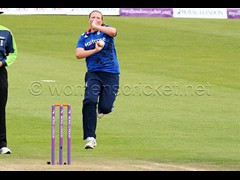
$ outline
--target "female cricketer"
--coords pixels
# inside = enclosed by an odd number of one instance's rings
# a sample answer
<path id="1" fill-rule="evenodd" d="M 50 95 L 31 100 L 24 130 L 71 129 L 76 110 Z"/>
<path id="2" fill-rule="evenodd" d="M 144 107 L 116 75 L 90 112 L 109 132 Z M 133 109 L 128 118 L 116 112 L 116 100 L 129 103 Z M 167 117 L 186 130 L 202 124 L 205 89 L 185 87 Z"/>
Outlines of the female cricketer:
<path id="1" fill-rule="evenodd" d="M 85 149 L 93 149 L 97 145 L 96 141 L 96 137 L 97 117 L 101 118 L 104 114 L 108 114 L 112 112 L 114 106 L 113 105 L 117 95 L 119 87 L 119 73 L 120 75 L 119 65 L 114 42 L 114 38 L 117 34 L 116 28 L 110 26 L 103 23 L 103 16 L 101 12 L 97 10 L 93 10 L 89 15 L 88 21 L 90 26 L 90 28 L 79 37 L 76 47 L 76 58 L 79 59 L 86 58 L 87 71 L 85 75 L 85 93 L 84 97 L 82 110 L 83 120 L 83 138 L 86 142 Z M 104 41 L 104 43 L 100 43 L 100 41 Z"/>

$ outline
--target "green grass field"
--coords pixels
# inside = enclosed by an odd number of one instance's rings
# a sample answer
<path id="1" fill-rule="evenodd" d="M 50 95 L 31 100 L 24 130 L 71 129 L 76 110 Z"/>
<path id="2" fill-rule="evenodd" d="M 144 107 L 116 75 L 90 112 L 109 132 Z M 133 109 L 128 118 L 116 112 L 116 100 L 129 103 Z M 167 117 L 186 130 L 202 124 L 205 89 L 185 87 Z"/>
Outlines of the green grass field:
<path id="1" fill-rule="evenodd" d="M 8 67 L 9 81 L 9 97 L 7 107 L 7 126 L 8 146 L 12 151 L 12 155 L 1 155 L 1 161 L 23 163 L 27 161 L 39 162 L 44 165 L 51 159 L 51 133 L 50 129 L 51 117 L 51 105 L 55 103 L 70 103 L 72 107 L 72 161 L 74 165 L 84 160 L 94 164 L 95 160 L 130 161 L 142 161 L 151 163 L 184 165 L 211 170 L 240 170 L 240 138 L 239 134 L 240 124 L 240 78 L 239 74 L 240 64 L 240 25 L 239 20 L 207 19 L 143 18 L 106 16 L 104 22 L 118 28 L 118 35 L 115 40 L 121 71 L 120 88 L 113 113 L 98 121 L 97 132 L 97 138 L 98 146 L 93 150 L 84 150 L 85 141 L 82 140 L 82 116 L 81 112 L 84 86 L 84 77 L 86 70 L 85 60 L 76 60 L 75 55 L 75 48 L 78 38 L 84 30 L 88 28 L 87 16 L 7 15 L 1 15 L 0 23 L 11 29 L 15 37 L 19 53 L 18 58 L 12 66 Z M 41 80 L 54 80 L 57 82 L 45 82 Z"/>

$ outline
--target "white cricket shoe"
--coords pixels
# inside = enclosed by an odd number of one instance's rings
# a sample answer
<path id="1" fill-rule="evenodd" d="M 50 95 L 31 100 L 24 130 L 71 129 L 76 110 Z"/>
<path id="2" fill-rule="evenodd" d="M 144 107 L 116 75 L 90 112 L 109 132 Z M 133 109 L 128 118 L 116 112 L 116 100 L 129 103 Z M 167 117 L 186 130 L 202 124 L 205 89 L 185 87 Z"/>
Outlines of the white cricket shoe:
<path id="1" fill-rule="evenodd" d="M 85 149 L 92 149 L 97 145 L 96 140 L 94 137 L 88 137 L 86 140 L 87 144 L 86 142 Z"/>
<path id="2" fill-rule="evenodd" d="M 97 117 L 100 119 L 104 116 L 104 114 L 99 112 L 99 110 L 96 110 Z"/>
<path id="3" fill-rule="evenodd" d="M 7 147 L 2 147 L 0 150 L 0 154 L 11 154 L 11 150 Z"/>
<path id="4" fill-rule="evenodd" d="M 97 117 L 100 119 L 105 115 L 102 113 L 97 113 Z"/>

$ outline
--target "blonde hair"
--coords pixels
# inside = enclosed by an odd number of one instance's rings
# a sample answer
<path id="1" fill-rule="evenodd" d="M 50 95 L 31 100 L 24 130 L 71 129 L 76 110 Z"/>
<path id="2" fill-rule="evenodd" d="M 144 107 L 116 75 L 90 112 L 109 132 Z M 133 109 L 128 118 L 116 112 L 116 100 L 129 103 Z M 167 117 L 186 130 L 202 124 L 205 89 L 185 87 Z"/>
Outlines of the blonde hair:
<path id="1" fill-rule="evenodd" d="M 92 13 L 96 12 L 100 14 L 101 14 L 101 18 L 103 22 L 103 15 L 101 11 L 97 10 L 94 10 L 90 12 L 89 17 L 90 18 L 92 14 Z M 103 24 L 102 22 L 102 26 L 105 26 L 104 22 Z"/>
<path id="2" fill-rule="evenodd" d="M 103 15 L 101 11 L 97 10 L 94 10 L 90 12 L 89 17 L 90 18 L 92 14 L 92 13 L 96 12 L 100 14 L 101 14 L 101 18 L 103 21 Z"/>

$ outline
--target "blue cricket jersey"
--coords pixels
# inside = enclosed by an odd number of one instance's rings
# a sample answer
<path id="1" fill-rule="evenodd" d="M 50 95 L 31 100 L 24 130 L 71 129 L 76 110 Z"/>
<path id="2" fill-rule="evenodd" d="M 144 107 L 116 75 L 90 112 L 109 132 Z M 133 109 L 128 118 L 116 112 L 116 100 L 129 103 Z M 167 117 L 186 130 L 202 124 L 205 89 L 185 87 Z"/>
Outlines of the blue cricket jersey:
<path id="1" fill-rule="evenodd" d="M 77 43 L 76 49 L 77 48 L 82 48 L 86 50 L 95 49 L 95 44 L 98 40 L 102 39 L 105 43 L 105 45 L 102 50 L 86 58 L 86 65 L 89 72 L 104 72 L 115 73 L 120 74 L 120 72 L 118 60 L 115 47 L 114 41 L 114 37 L 112 37 L 100 31 L 92 32 L 85 31 L 80 37 Z M 104 26 L 109 27 L 109 24 Z"/>

